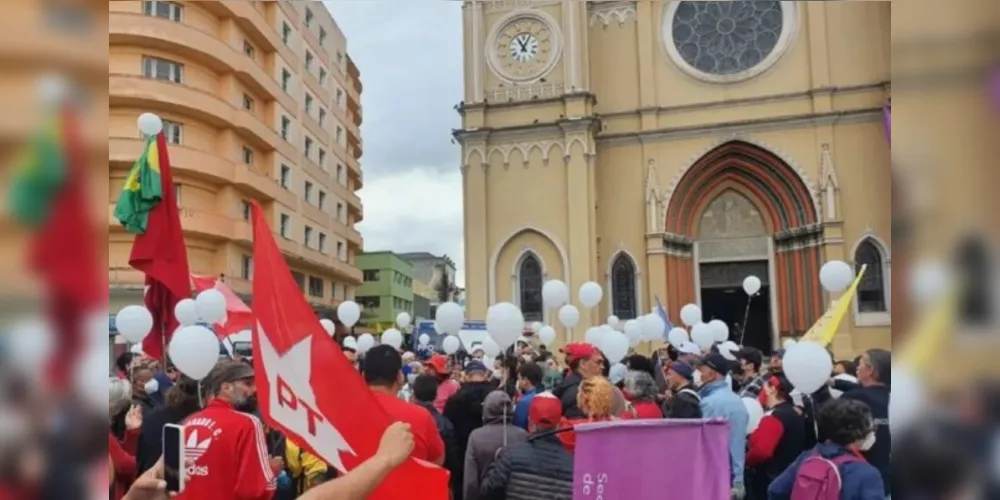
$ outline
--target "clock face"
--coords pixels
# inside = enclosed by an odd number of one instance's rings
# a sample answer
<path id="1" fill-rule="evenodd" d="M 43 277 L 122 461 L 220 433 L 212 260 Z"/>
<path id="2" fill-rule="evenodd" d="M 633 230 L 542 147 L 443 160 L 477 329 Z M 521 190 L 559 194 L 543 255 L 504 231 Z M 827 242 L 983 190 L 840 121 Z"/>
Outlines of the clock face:
<path id="1" fill-rule="evenodd" d="M 495 51 L 496 59 L 503 73 L 518 79 L 530 78 L 538 75 L 543 72 L 553 56 L 554 46 L 553 34 L 547 23 L 534 17 L 526 17 L 512 20 L 504 25 L 499 31 L 495 44 Z"/>

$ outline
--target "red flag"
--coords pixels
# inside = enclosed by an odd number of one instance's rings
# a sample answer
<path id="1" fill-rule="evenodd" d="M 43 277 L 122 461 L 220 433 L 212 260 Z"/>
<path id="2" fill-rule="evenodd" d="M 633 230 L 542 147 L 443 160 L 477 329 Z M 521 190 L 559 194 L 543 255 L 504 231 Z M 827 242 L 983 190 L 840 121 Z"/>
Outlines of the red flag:
<path id="1" fill-rule="evenodd" d="M 225 299 L 226 307 L 226 322 L 222 324 L 215 324 L 214 328 L 220 339 L 239 332 L 252 329 L 253 325 L 253 315 L 250 308 L 226 284 L 216 277 L 212 276 L 199 276 L 191 274 L 191 281 L 196 293 L 211 289 L 219 291 Z"/>
<path id="2" fill-rule="evenodd" d="M 266 222 L 264 212 L 257 203 L 253 203 L 254 258 L 253 307 L 257 322 L 253 335 L 254 363 L 260 411 L 267 423 L 304 449 L 343 471 L 352 469 L 376 453 L 382 435 L 391 422 L 359 374 L 324 330 L 312 309 L 305 300 L 293 278 Z M 415 491 L 423 500 L 444 500 L 449 497 L 448 472 L 441 468 L 411 459 L 387 477 L 370 498 L 378 500 L 395 500 L 412 497 Z"/>
<path id="3" fill-rule="evenodd" d="M 146 233 L 135 236 L 129 263 L 132 267 L 146 274 L 145 282 L 148 287 L 145 296 L 145 305 L 153 315 L 154 323 L 152 330 L 143 342 L 143 351 L 153 358 L 163 360 L 164 348 L 179 325 L 174 314 L 175 305 L 182 300 L 191 297 L 189 271 L 184 240 L 177 205 L 171 167 L 169 161 L 166 138 L 162 130 L 157 137 L 157 147 L 161 181 L 162 201 L 150 211 Z"/>

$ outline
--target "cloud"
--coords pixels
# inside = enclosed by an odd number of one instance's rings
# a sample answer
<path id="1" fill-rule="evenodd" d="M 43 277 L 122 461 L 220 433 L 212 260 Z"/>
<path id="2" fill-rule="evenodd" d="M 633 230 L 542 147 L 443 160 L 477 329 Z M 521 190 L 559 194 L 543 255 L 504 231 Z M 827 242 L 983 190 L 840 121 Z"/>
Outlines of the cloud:
<path id="1" fill-rule="evenodd" d="M 420 251 L 450 255 L 458 268 L 456 282 L 464 286 L 462 182 L 460 170 L 460 148 L 451 142 L 451 130 L 461 126 L 461 118 L 452 108 L 463 99 L 463 30 L 461 1 L 336 0 L 324 2 L 347 37 L 348 52 L 359 68 L 364 87 L 362 95 L 364 153 L 361 160 L 366 182 L 359 194 L 364 205 L 365 219 L 358 227 L 365 239 L 365 250 Z"/>

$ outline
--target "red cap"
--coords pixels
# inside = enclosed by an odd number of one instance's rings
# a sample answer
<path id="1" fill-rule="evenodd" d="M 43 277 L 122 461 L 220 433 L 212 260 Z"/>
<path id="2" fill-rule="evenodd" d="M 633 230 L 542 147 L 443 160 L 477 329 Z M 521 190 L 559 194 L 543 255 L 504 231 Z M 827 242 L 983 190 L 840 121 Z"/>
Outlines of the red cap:
<path id="1" fill-rule="evenodd" d="M 575 360 L 588 358 L 594 355 L 598 352 L 596 347 L 591 344 L 579 342 L 568 344 L 564 349 L 566 356 L 566 362 L 570 363 Z"/>
<path id="2" fill-rule="evenodd" d="M 560 423 L 562 416 L 562 408 L 561 401 L 549 392 L 537 394 L 533 399 L 529 408 L 529 422 L 536 425 L 541 425 L 554 426 Z"/>
<path id="3" fill-rule="evenodd" d="M 448 373 L 447 366 L 447 357 L 437 354 L 431 356 L 424 364 L 425 367 L 429 367 L 433 368 L 438 375 L 442 375 Z"/>

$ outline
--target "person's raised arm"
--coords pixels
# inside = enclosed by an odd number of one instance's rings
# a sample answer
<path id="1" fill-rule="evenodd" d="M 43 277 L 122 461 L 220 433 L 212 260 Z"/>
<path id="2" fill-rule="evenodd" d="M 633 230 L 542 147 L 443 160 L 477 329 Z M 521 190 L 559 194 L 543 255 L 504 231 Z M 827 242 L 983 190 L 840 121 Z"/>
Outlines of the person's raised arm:
<path id="1" fill-rule="evenodd" d="M 299 500 L 365 500 L 381 483 L 388 474 L 407 460 L 414 447 L 414 439 L 409 424 L 398 422 L 391 425 L 384 434 L 376 454 L 345 475 L 314 487 L 299 497 Z"/>

